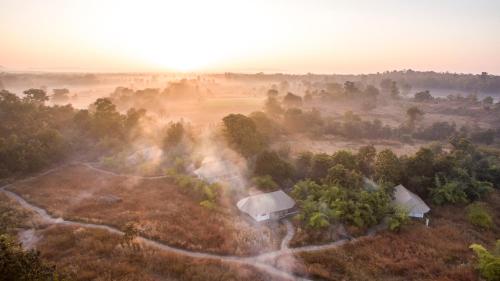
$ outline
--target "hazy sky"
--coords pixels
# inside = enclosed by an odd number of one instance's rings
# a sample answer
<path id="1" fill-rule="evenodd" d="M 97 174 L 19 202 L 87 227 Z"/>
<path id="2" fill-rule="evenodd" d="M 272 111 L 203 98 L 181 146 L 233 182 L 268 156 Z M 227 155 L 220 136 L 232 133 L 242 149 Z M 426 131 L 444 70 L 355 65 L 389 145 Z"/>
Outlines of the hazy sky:
<path id="1" fill-rule="evenodd" d="M 428 70 L 477 73 L 483 71 L 500 74 L 500 1 L 462 0 L 413 0 L 319 1 L 309 0 L 189 1 L 59 0 L 0 0 L 0 65 L 8 69 L 22 70 L 33 69 L 101 71 L 140 71 L 169 70 L 271 72 L 362 73 L 398 69 Z"/>

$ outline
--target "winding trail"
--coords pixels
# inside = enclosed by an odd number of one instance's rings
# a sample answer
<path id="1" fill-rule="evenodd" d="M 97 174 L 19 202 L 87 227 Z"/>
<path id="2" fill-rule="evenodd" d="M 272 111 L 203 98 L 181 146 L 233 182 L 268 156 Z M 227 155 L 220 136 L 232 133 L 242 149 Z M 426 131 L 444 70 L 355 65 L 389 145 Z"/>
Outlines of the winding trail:
<path id="1" fill-rule="evenodd" d="M 285 254 L 294 254 L 304 252 L 308 252 L 326 250 L 336 248 L 350 241 L 348 239 L 339 240 L 328 244 L 293 248 L 289 248 L 289 243 L 293 237 L 295 232 L 293 226 L 289 220 L 283 220 L 287 229 L 287 233 L 282 241 L 280 250 L 265 253 L 254 256 L 243 257 L 239 256 L 223 255 L 188 250 L 171 246 L 158 241 L 141 236 L 136 237 L 137 241 L 145 245 L 164 251 L 173 253 L 184 256 L 195 258 L 218 260 L 225 262 L 242 265 L 249 265 L 276 277 L 292 280 L 310 280 L 279 269 L 270 265 L 269 260 Z M 50 215 L 46 210 L 27 201 L 18 194 L 7 189 L 12 183 L 0 187 L 0 191 L 16 201 L 24 208 L 35 212 L 41 219 L 44 223 L 62 225 L 75 226 L 88 228 L 105 230 L 111 233 L 124 236 L 124 232 L 114 227 L 103 224 L 86 223 L 68 220 Z M 168 176 L 158 176 L 148 177 L 132 175 L 120 174 L 98 168 L 93 166 L 89 163 L 80 163 L 93 170 L 110 175 L 130 177 L 144 179 L 153 179 L 168 178 Z M 62 166 L 48 170 L 41 174 L 18 181 L 23 182 L 37 178 L 58 170 L 69 165 Z M 375 229 L 367 235 L 372 235 L 378 230 Z M 356 239 L 350 240 L 355 242 Z"/>

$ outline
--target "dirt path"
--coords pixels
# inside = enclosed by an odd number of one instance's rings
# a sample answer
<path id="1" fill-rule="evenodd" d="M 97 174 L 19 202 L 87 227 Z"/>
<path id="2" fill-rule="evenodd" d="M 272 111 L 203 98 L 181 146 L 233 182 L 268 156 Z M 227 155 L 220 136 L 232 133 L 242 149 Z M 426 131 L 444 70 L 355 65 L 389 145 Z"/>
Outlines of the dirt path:
<path id="1" fill-rule="evenodd" d="M 151 247 L 177 254 L 194 258 L 213 259 L 237 264 L 253 266 L 276 277 L 293 280 L 308 280 L 280 270 L 260 261 L 258 257 L 249 257 L 227 256 L 220 255 L 201 252 L 196 252 L 174 247 L 140 236 L 137 239 L 138 242 Z M 4 185 L 0 190 L 2 192 L 19 203 L 24 208 L 35 212 L 41 219 L 43 223 L 74 226 L 105 230 L 111 233 L 119 235 L 125 235 L 122 231 L 116 228 L 106 225 L 78 222 L 77 222 L 54 217 L 48 214 L 46 210 L 30 203 L 14 192 L 6 190 Z"/>
<path id="2" fill-rule="evenodd" d="M 269 252 L 254 256 L 246 257 L 221 255 L 188 250 L 170 246 L 160 242 L 142 236 L 136 237 L 137 241 L 145 245 L 156 248 L 160 250 L 194 258 L 213 259 L 243 265 L 250 265 L 271 275 L 277 277 L 292 280 L 309 280 L 286 272 L 269 265 L 268 260 L 286 254 L 326 250 L 336 248 L 350 241 L 346 239 L 337 241 L 328 244 L 313 246 L 307 246 L 295 248 L 289 248 L 289 243 L 295 232 L 292 224 L 287 220 L 283 221 L 286 225 L 287 233 L 282 241 L 280 250 Z M 0 187 L 0 192 L 2 192 L 19 203 L 24 208 L 35 212 L 45 223 L 52 224 L 66 225 L 105 230 L 113 234 L 124 235 L 122 231 L 114 227 L 102 224 L 87 223 L 68 220 L 51 216 L 46 210 L 27 201 L 18 194 L 6 189 L 10 184 Z M 96 171 L 116 176 L 125 176 L 146 179 L 165 178 L 168 176 L 148 177 L 119 174 L 101 169 L 95 167 L 88 163 L 84 163 L 84 165 Z M 18 182 L 22 182 L 43 176 L 60 169 L 65 166 L 61 166 L 47 171 L 36 176 L 24 179 Z M 377 231 L 375 230 L 369 232 L 371 236 Z"/>
<path id="3" fill-rule="evenodd" d="M 283 239 L 281 243 L 280 251 L 283 251 L 289 249 L 289 244 L 295 234 L 295 230 L 291 222 L 287 219 L 283 221 L 285 225 L 287 230 L 287 234 L 286 235 Z"/>
<path id="4" fill-rule="evenodd" d="M 96 167 L 91 163 L 87 163 L 75 162 L 75 164 L 79 164 L 83 165 L 92 170 L 102 173 L 114 176 L 122 177 L 126 177 L 140 179 L 156 179 L 169 178 L 172 177 L 167 175 L 157 176 L 141 176 L 137 175 L 123 174 L 114 172 Z"/>

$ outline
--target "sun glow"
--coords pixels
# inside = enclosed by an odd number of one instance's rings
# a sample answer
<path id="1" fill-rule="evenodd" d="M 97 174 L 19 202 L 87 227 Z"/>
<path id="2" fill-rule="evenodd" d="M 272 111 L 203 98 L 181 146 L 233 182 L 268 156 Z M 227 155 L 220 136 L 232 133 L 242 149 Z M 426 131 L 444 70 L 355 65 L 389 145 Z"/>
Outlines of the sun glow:
<path id="1" fill-rule="evenodd" d="M 230 59 L 237 52 L 244 51 L 248 43 L 245 37 L 254 36 L 248 32 L 253 28 L 251 22 L 246 25 L 233 26 L 229 23 L 236 21 L 233 15 L 224 15 L 224 9 L 231 5 L 231 2 L 221 1 L 215 3 L 202 2 L 190 3 L 190 1 L 177 2 L 163 1 L 147 1 L 147 10 L 138 13 L 137 2 L 133 1 L 122 1 L 119 6 L 108 7 L 100 10 L 119 9 L 113 16 L 113 20 L 106 19 L 107 25 L 96 26 L 97 33 L 92 34 L 92 41 L 100 42 L 111 51 L 119 50 L 120 56 L 130 58 L 150 65 L 155 68 L 178 71 L 186 71 L 201 70 L 215 66 L 218 61 Z M 109 14 L 101 14 L 102 19 L 95 22 L 100 22 L 109 17 Z M 106 4 L 96 3 L 100 7 Z"/>
<path id="2" fill-rule="evenodd" d="M 500 58 L 498 52 L 500 41 L 493 35 L 500 25 L 498 14 L 499 0 L 483 6 L 473 1 L 435 1 L 413 1 L 403 4 L 393 0 L 389 6 L 375 1 L 354 1 L 256 0 L 250 1 L 228 0 L 185 0 L 181 1 L 165 0 L 56 0 L 46 1 L 24 0 L 0 0 L 0 32 L 2 39 L 0 46 L 0 64 L 8 68 L 69 69 L 132 71 L 150 71 L 161 70 L 184 71 L 327 72 L 354 73 L 408 68 L 421 69 L 498 72 Z M 445 16 L 441 11 L 454 10 Z M 431 44 L 418 44 L 414 42 L 434 42 Z M 39 20 L 39 14 L 44 14 L 44 21 Z M 468 16 L 476 20 L 463 21 Z"/>
<path id="3" fill-rule="evenodd" d="M 144 61 L 150 64 L 155 68 L 163 69 L 167 70 L 180 71 L 184 72 L 189 71 L 201 70 L 206 67 L 210 67 L 210 62 L 212 61 L 208 55 L 202 54 L 198 52 L 193 52 L 189 50 L 172 50 L 164 49 L 162 52 L 161 50 L 155 51 L 145 51 L 143 55 Z"/>

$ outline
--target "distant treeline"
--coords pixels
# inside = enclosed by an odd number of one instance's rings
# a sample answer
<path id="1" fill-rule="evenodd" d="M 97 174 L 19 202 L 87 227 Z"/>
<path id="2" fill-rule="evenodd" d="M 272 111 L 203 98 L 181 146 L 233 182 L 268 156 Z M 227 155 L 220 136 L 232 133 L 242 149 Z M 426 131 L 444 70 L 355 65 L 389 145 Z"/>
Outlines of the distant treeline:
<path id="1" fill-rule="evenodd" d="M 408 84 L 414 89 L 439 89 L 454 90 L 464 92 L 476 92 L 492 94 L 500 94 L 500 76 L 492 75 L 485 72 L 478 74 L 470 74 L 426 71 L 401 70 L 403 71 L 394 71 L 370 74 L 348 75 L 342 75 L 338 74 L 326 75 L 311 74 L 301 75 L 277 74 L 265 74 L 261 73 L 253 74 L 247 74 L 227 73 L 223 76 L 232 79 L 259 80 L 280 81 L 300 81 L 308 83 L 321 82 L 333 82 L 344 83 L 345 81 L 362 82 L 365 84 L 379 85 L 382 80 L 389 79 L 396 81 L 400 85 Z"/>
<path id="2" fill-rule="evenodd" d="M 43 72 L 23 73 L 18 73 L 0 72 L 0 90 L 4 89 L 8 89 L 12 87 L 23 87 L 21 88 L 32 87 L 41 88 L 48 87 L 73 86 L 88 86 L 102 84 L 125 83 L 123 82 L 134 84 L 134 83 L 155 82 L 161 77 L 167 77 L 167 74 L 142 73 L 67 73 L 61 72 L 47 73 Z"/>

